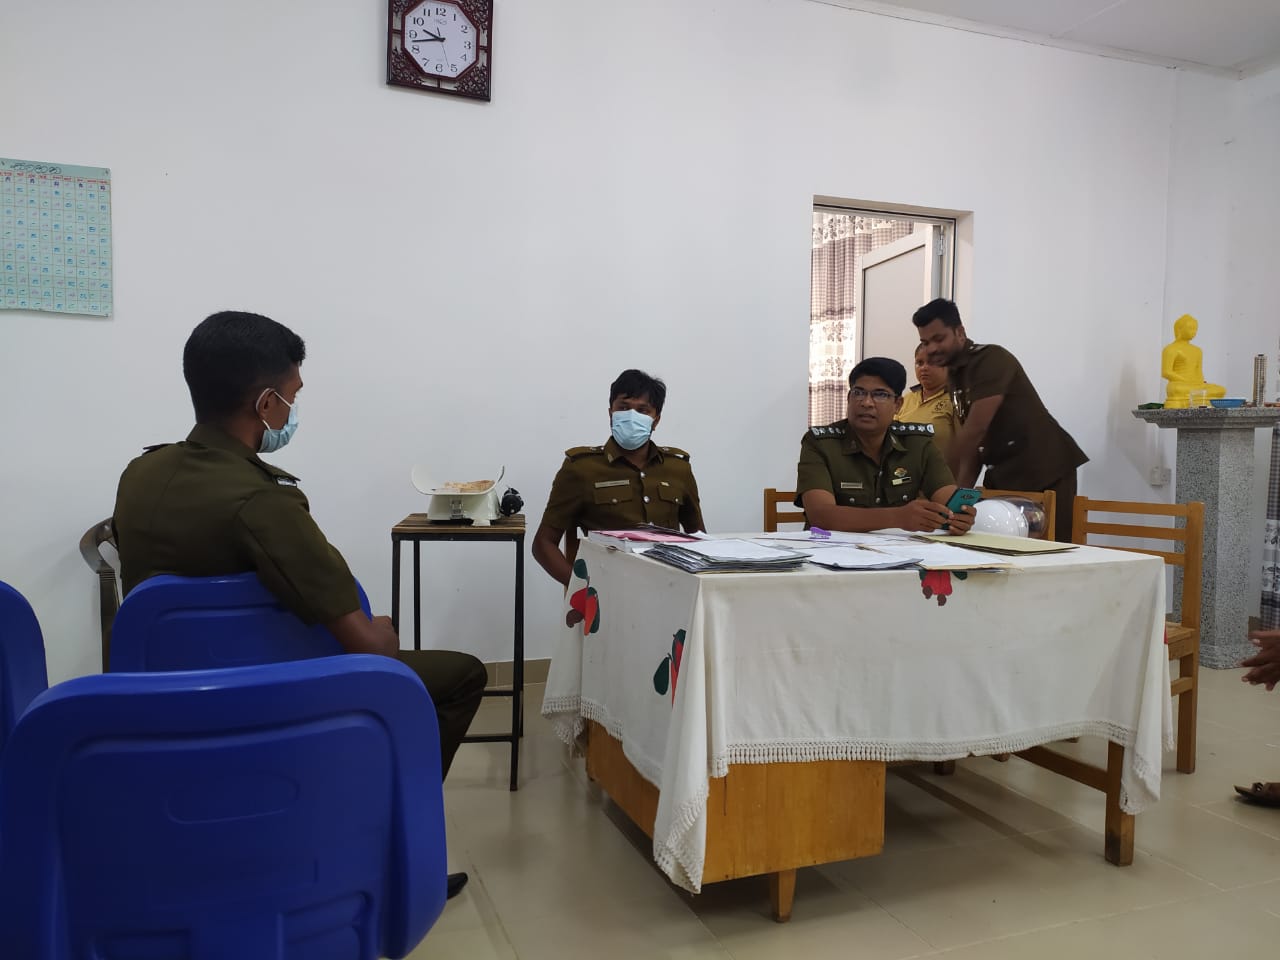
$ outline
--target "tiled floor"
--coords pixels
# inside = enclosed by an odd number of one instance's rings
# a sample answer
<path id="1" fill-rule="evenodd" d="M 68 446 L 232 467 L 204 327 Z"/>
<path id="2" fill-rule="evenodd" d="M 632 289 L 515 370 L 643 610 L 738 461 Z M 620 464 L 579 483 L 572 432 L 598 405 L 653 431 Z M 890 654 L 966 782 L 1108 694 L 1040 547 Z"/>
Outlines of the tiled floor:
<path id="1" fill-rule="evenodd" d="M 1190 776 L 1178 774 L 1167 756 L 1162 802 L 1137 819 L 1137 855 L 1131 868 L 1113 868 L 1102 859 L 1102 796 L 1016 759 L 1004 764 L 975 758 L 961 763 L 955 777 L 937 778 L 927 766 L 896 769 L 888 777 L 885 852 L 880 856 L 800 871 L 793 921 L 780 926 L 769 919 L 766 880 L 755 878 L 708 886 L 698 897 L 674 889 L 647 859 L 647 839 L 591 784 L 537 715 L 542 687 L 531 687 L 518 793 L 508 793 L 506 745 L 464 745 L 446 786 L 451 867 L 470 871 L 471 880 L 412 958 L 740 958 L 901 958 L 943 956 L 963 960 L 1022 958 L 1259 958 L 1280 956 L 1280 812 L 1236 803 L 1231 784 L 1280 778 L 1280 691 L 1270 694 L 1239 683 L 1240 671 L 1203 671 L 1198 771 Z M 475 728 L 499 728 L 505 704 L 488 700 Z M 1086 741 L 1069 749 L 1098 758 L 1102 744 Z"/>

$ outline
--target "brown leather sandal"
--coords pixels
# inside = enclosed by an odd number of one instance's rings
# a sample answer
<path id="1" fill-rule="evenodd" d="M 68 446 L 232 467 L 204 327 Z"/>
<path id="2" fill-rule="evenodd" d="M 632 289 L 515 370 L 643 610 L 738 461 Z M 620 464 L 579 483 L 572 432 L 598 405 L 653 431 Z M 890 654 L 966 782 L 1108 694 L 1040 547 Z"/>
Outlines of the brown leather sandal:
<path id="1" fill-rule="evenodd" d="M 1250 787 L 1234 786 L 1235 790 L 1244 801 L 1252 804 L 1276 808 L 1280 808 L 1280 782 L 1254 782 Z"/>

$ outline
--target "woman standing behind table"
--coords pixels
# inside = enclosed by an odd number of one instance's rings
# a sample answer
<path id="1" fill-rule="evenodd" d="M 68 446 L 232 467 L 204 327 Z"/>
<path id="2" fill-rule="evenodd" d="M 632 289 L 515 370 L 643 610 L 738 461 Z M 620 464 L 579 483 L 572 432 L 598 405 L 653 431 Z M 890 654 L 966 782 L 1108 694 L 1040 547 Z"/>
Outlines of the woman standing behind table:
<path id="1" fill-rule="evenodd" d="M 915 351 L 914 368 L 918 383 L 904 395 L 902 408 L 895 419 L 905 422 L 932 424 L 934 430 L 934 441 L 945 458 L 948 446 L 958 426 L 955 410 L 948 387 L 948 372 L 946 368 L 930 365 L 922 343 Z"/>

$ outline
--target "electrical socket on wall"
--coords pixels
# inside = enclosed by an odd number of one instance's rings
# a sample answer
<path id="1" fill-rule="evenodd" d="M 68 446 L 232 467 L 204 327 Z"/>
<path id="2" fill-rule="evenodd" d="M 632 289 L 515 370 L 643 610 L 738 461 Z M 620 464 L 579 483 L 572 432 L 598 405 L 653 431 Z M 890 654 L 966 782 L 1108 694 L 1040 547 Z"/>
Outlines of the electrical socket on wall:
<path id="1" fill-rule="evenodd" d="M 1149 471 L 1149 484 L 1152 486 L 1163 486 L 1169 484 L 1171 477 L 1171 472 L 1169 468 L 1161 466 L 1152 466 Z"/>

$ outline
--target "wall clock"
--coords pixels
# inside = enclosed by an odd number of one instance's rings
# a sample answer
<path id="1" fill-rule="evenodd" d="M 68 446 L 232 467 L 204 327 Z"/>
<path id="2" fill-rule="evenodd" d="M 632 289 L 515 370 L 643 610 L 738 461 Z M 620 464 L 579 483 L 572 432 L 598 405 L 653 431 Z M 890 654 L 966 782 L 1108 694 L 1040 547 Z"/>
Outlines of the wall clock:
<path id="1" fill-rule="evenodd" d="M 493 0 L 389 0 L 387 66 L 387 84 L 489 101 L 491 84 Z"/>

